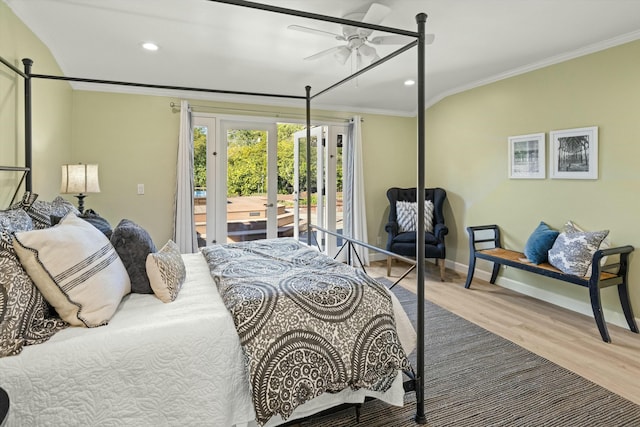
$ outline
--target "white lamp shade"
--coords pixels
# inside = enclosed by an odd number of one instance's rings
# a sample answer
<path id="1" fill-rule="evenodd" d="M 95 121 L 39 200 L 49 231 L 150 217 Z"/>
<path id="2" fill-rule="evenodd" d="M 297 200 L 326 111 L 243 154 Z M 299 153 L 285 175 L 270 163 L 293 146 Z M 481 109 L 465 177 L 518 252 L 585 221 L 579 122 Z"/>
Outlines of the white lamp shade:
<path id="1" fill-rule="evenodd" d="M 98 175 L 98 165 L 94 164 L 69 164 L 67 165 L 62 165 L 62 171 L 61 188 L 60 193 L 65 194 L 99 193 L 100 191 Z"/>

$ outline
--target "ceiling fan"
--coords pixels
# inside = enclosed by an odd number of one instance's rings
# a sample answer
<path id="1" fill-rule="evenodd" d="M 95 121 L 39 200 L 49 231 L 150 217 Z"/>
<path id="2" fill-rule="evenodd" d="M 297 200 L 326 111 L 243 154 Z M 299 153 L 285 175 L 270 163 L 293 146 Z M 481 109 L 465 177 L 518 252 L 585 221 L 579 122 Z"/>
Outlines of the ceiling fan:
<path id="1" fill-rule="evenodd" d="M 333 47 L 304 58 L 306 60 L 314 60 L 332 54 L 340 64 L 344 64 L 353 55 L 357 61 L 358 70 L 364 61 L 363 57 L 367 59 L 370 64 L 380 59 L 375 48 L 370 45 L 401 45 L 410 43 L 414 38 L 401 35 L 392 35 L 371 37 L 374 30 L 346 25 L 342 25 L 342 34 L 338 34 L 313 28 L 296 25 L 286 27 L 291 30 L 300 31 L 323 36 L 327 36 L 346 43 L 342 45 Z M 345 16 L 346 19 L 377 25 L 381 23 L 391 11 L 390 7 L 377 3 L 372 3 L 366 13 L 352 13 Z M 434 34 L 426 34 L 426 44 L 432 43 L 434 39 Z"/>

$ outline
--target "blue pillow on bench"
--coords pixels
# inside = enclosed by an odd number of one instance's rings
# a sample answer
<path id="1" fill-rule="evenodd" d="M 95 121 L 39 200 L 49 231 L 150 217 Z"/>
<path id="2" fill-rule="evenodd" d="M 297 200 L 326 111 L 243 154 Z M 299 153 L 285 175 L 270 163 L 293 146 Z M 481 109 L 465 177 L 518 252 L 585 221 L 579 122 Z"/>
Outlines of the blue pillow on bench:
<path id="1" fill-rule="evenodd" d="M 525 245 L 524 252 L 525 255 L 528 260 L 535 264 L 540 264 L 548 261 L 548 251 L 552 248 L 555 241 L 559 234 L 559 231 L 551 229 L 547 224 L 542 221 L 529 237 Z"/>

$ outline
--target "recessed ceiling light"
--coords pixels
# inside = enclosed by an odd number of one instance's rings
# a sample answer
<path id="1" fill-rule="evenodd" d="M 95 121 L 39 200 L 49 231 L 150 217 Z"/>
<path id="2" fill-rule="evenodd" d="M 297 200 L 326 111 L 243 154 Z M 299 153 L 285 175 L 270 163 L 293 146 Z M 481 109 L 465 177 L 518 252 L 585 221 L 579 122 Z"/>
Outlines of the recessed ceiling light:
<path id="1" fill-rule="evenodd" d="M 152 51 L 156 51 L 160 48 L 154 43 L 150 42 L 146 42 L 142 44 L 142 46 L 145 50 Z"/>
<path id="2" fill-rule="evenodd" d="M 411 79 L 408 79 L 404 81 L 404 85 L 407 86 L 411 86 L 415 84 L 415 81 Z"/>

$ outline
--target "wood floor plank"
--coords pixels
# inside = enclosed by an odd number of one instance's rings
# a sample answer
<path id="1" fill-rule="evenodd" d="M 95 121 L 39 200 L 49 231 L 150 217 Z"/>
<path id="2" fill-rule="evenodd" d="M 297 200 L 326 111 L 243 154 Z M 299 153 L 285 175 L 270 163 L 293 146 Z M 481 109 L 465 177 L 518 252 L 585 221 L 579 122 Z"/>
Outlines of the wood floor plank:
<path id="1" fill-rule="evenodd" d="M 464 289 L 465 276 L 448 269 L 445 282 L 439 281 L 439 271 L 437 267 L 428 265 L 425 272 L 425 297 L 432 302 L 579 375 L 635 403 L 640 404 L 640 335 L 615 325 L 607 324 L 613 343 L 605 343 L 601 339 L 593 318 L 501 287 L 475 278 L 470 289 Z M 386 262 L 375 262 L 366 270 L 374 277 L 386 277 Z M 393 266 L 389 279 L 396 280 L 407 268 L 406 264 L 397 261 Z M 415 273 L 411 273 L 399 285 L 416 292 Z"/>

